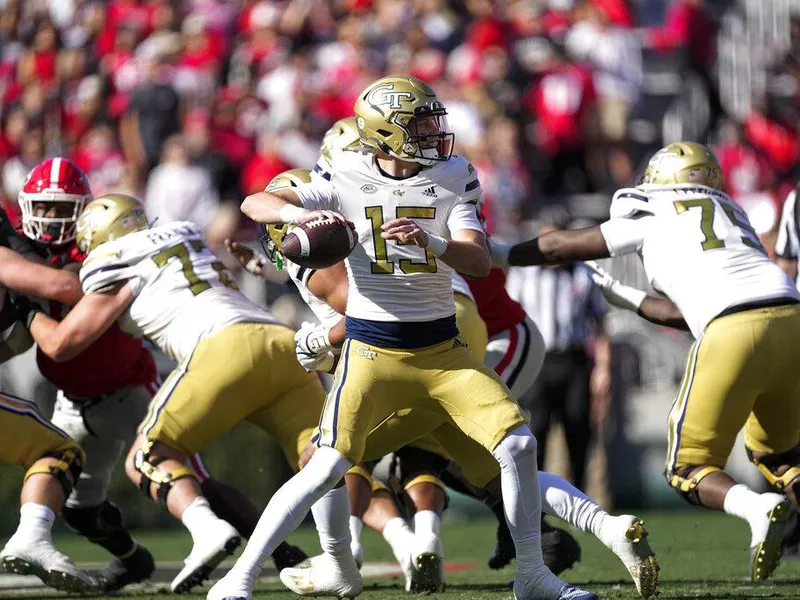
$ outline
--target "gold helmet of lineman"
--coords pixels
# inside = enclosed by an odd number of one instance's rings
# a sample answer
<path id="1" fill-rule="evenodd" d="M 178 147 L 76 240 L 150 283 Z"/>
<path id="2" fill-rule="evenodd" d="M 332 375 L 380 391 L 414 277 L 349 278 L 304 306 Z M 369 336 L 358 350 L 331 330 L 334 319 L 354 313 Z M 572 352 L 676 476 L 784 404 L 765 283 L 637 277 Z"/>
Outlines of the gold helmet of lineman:
<path id="1" fill-rule="evenodd" d="M 261 244 L 269 260 L 276 264 L 279 271 L 283 268 L 283 260 L 280 254 L 282 241 L 289 229 L 289 225 L 285 224 L 271 224 L 267 225 L 261 224 L 262 231 L 262 235 L 260 239 Z M 294 169 L 283 172 L 272 179 L 264 191 L 272 192 L 289 187 L 296 187 L 303 183 L 307 183 L 311 181 L 311 171 L 308 169 Z"/>
<path id="2" fill-rule="evenodd" d="M 123 194 L 109 194 L 97 198 L 86 205 L 78 219 L 76 227 L 76 243 L 79 250 L 87 254 L 104 243 L 118 239 L 128 234 L 150 228 L 143 205 L 134 197 Z"/>
<path id="3" fill-rule="evenodd" d="M 331 162 L 331 153 L 335 150 L 350 150 L 360 148 L 360 135 L 357 126 L 355 116 L 338 120 L 324 135 L 321 146 L 321 153 L 324 159 L 329 163 Z"/>
<path id="4" fill-rule="evenodd" d="M 706 146 L 693 142 L 678 142 L 669 145 L 656 152 L 650 160 L 640 183 L 645 184 L 665 185 L 682 184 L 699 184 L 722 190 L 722 169 L 716 157 Z"/>
<path id="5" fill-rule="evenodd" d="M 388 76 L 373 82 L 360 94 L 354 106 L 354 110 L 361 143 L 398 159 L 417 163 L 427 166 L 450 159 L 454 144 L 454 134 L 449 131 L 444 104 L 439 102 L 433 89 L 421 80 L 410 76 Z"/>

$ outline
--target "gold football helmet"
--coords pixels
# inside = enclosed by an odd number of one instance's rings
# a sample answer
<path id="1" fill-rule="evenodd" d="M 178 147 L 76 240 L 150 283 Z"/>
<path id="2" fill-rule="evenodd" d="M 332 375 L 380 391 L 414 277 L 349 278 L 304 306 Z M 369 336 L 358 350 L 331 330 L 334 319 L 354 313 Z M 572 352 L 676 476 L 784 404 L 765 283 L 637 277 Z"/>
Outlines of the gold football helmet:
<path id="1" fill-rule="evenodd" d="M 677 184 L 699 184 L 722 190 L 722 169 L 715 155 L 704 145 L 693 142 L 678 142 L 666 146 L 653 155 L 640 182 L 642 184 L 668 185 Z"/>
<path id="2" fill-rule="evenodd" d="M 269 225 L 261 224 L 262 234 L 260 241 L 268 259 L 275 264 L 278 270 L 283 269 L 283 259 L 280 253 L 282 240 L 289 230 L 290 225 L 278 223 Z M 272 192 L 289 187 L 296 187 L 303 183 L 309 183 L 311 179 L 311 171 L 307 169 L 292 169 L 279 174 L 270 181 L 265 191 Z"/>
<path id="3" fill-rule="evenodd" d="M 422 81 L 412 76 L 389 76 L 375 81 L 360 93 L 354 107 L 356 122 L 362 144 L 384 152 L 396 158 L 429 166 L 436 162 L 448 160 L 452 154 L 455 135 L 448 130 L 445 106 L 438 101 L 434 90 Z"/>
<path id="4" fill-rule="evenodd" d="M 324 135 L 321 146 L 321 153 L 326 162 L 330 164 L 331 160 L 331 152 L 335 150 L 346 150 L 357 149 L 360 145 L 360 135 L 357 126 L 355 116 L 338 120 Z"/>
<path id="5" fill-rule="evenodd" d="M 85 206 L 78 219 L 76 229 L 76 243 L 79 250 L 87 254 L 103 243 L 115 240 L 134 232 L 145 230 L 150 227 L 143 206 L 136 198 L 123 194 L 108 194 L 95 199 Z"/>

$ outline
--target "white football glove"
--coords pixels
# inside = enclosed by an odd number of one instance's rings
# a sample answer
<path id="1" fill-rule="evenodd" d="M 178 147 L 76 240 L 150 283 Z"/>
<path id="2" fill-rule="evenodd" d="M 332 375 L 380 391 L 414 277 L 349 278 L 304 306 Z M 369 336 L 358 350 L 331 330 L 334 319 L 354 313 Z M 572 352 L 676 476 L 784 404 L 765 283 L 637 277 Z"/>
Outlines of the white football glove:
<path id="1" fill-rule="evenodd" d="M 593 281 L 601 290 L 607 301 L 613 305 L 637 313 L 642 303 L 647 296 L 646 292 L 624 284 L 614 278 L 594 261 L 584 261 L 592 272 L 591 276 Z"/>
<path id="2" fill-rule="evenodd" d="M 329 330 L 322 325 L 318 325 L 310 322 L 304 322 L 295 335 L 296 349 L 296 358 L 306 371 L 330 371 L 334 364 L 335 359 L 328 336 Z"/>

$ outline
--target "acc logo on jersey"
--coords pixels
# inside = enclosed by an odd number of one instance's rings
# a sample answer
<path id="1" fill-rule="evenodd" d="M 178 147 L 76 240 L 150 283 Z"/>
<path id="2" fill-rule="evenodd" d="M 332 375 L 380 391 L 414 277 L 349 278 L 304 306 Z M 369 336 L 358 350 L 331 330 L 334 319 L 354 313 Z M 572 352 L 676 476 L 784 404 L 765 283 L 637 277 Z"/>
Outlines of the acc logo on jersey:
<path id="1" fill-rule="evenodd" d="M 368 183 L 361 186 L 361 191 L 368 194 L 372 194 L 376 192 L 378 188 L 375 185 Z"/>
<path id="2" fill-rule="evenodd" d="M 415 98 L 411 92 L 393 92 L 394 84 L 386 84 L 374 88 L 367 97 L 367 102 L 375 107 L 387 105 L 392 109 L 401 109 L 400 99 L 406 97 L 411 103 Z"/>

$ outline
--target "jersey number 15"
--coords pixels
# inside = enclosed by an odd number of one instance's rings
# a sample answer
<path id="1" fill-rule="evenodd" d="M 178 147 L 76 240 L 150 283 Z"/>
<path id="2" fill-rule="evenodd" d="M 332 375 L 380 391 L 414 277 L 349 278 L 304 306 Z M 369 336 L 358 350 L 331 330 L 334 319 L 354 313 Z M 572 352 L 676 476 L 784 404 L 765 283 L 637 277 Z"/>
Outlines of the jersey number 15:
<path id="1" fill-rule="evenodd" d="M 371 206 L 365 208 L 365 215 L 371 221 L 373 242 L 376 260 L 371 263 L 371 273 L 376 274 L 390 274 L 394 272 L 394 262 L 388 260 L 387 241 L 381 237 L 381 228 L 384 221 L 383 206 Z M 435 257 L 425 248 L 425 262 L 415 262 L 410 259 L 399 259 L 399 268 L 404 274 L 417 273 L 437 273 L 437 265 Z M 434 219 L 436 209 L 432 207 L 396 207 L 396 218 Z"/>
<path id="2" fill-rule="evenodd" d="M 711 198 L 701 198 L 697 199 L 674 201 L 677 213 L 681 214 L 690 209 L 697 208 L 701 209 L 701 230 L 705 238 L 701 245 L 703 251 L 725 247 L 725 241 L 718 238 L 715 233 L 713 227 L 716 214 L 716 202 Z M 761 252 L 766 253 L 756 233 L 741 210 L 724 202 L 718 204 L 733 225 L 740 229 L 742 243 Z"/>

